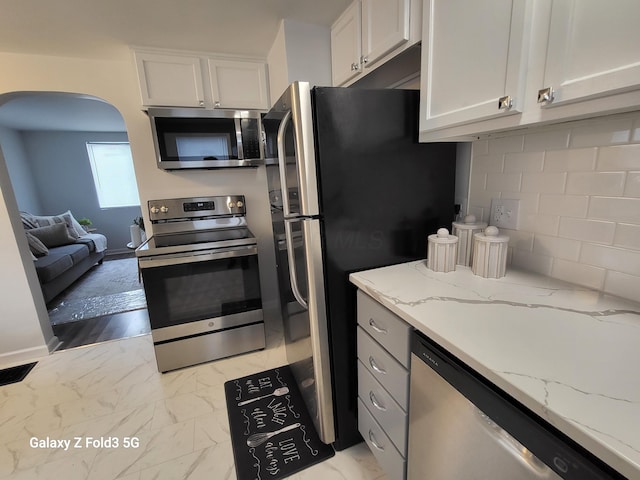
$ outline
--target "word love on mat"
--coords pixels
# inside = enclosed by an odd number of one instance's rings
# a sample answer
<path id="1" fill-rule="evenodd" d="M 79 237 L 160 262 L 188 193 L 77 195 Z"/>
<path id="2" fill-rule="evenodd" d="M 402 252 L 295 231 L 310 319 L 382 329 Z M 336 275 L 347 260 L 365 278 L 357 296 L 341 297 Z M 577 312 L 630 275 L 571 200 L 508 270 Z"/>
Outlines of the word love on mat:
<path id="1" fill-rule="evenodd" d="M 229 381 L 224 385 L 236 471 L 238 480 L 277 480 L 293 474 L 333 456 L 334 452 L 332 447 L 323 443 L 319 439 L 291 371 L 287 365 L 278 368 Z"/>

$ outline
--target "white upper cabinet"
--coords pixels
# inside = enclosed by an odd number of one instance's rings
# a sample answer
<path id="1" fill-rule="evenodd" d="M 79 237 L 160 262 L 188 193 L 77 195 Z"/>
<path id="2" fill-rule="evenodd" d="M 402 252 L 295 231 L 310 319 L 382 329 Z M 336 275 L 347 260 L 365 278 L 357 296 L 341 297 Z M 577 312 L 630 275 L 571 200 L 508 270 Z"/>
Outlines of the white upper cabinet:
<path id="1" fill-rule="evenodd" d="M 357 1 L 350 5 L 336 21 L 331 28 L 331 35 L 332 85 L 342 85 L 360 73 L 361 41 L 361 16 L 360 3 Z"/>
<path id="2" fill-rule="evenodd" d="M 142 102 L 143 106 L 172 106 L 201 107 L 205 106 L 203 79 L 199 58 L 194 56 L 174 55 L 144 52 L 134 52 L 135 59 L 139 80 Z"/>
<path id="3" fill-rule="evenodd" d="M 266 65 L 261 62 L 237 61 L 209 59 L 208 62 L 214 108 L 236 108 L 259 109 L 269 109 L 269 104 Z"/>
<path id="4" fill-rule="evenodd" d="M 386 54 L 410 40 L 410 0 L 362 0 L 362 61 L 365 68 L 369 68 Z"/>
<path id="5" fill-rule="evenodd" d="M 549 35 L 543 85 L 540 89 L 551 89 L 553 98 L 544 104 L 550 108 L 556 105 L 609 95 L 638 87 L 640 80 L 640 31 L 637 24 L 640 20 L 640 2 L 636 0 L 618 0 L 612 3 L 599 0 L 554 0 L 552 4 Z"/>
<path id="6" fill-rule="evenodd" d="M 493 0 L 489 2 L 480 2 L 465 0 L 425 0 L 424 7 L 421 88 L 421 130 L 430 130 L 500 116 L 504 116 L 520 112 L 523 104 L 525 74 L 523 70 L 524 0 Z"/>
<path id="7" fill-rule="evenodd" d="M 133 51 L 137 70 L 143 107 L 146 106 L 258 109 L 269 109 L 268 83 L 266 63 L 249 59 L 217 56 L 194 52 L 184 52 L 137 49 Z"/>
<path id="8" fill-rule="evenodd" d="M 534 125 L 554 123 L 640 109 L 640 29 L 637 25 L 640 14 L 640 0 L 619 0 L 613 3 L 599 0 L 493 0 L 487 3 L 470 0 L 425 0 L 422 49 L 420 141 L 469 140 L 481 135 Z"/>
<path id="9" fill-rule="evenodd" d="M 355 0 L 331 26 L 332 81 L 334 86 L 348 86 L 421 41 L 422 15 L 422 0 Z"/>

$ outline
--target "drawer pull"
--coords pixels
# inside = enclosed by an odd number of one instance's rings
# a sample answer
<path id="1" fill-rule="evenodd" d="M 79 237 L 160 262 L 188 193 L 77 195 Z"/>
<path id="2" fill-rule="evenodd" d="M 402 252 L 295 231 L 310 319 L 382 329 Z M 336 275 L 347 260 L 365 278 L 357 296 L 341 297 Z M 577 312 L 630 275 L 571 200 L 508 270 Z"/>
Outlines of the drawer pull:
<path id="1" fill-rule="evenodd" d="M 371 442 L 375 448 L 381 451 L 384 451 L 384 447 L 383 447 L 378 444 L 376 439 L 371 429 L 369 431 L 369 438 Z"/>
<path id="2" fill-rule="evenodd" d="M 369 323 L 373 330 L 379 333 L 386 334 L 388 333 L 388 330 L 378 326 L 374 320 L 372 319 L 374 318 L 370 318 Z"/>
<path id="3" fill-rule="evenodd" d="M 386 375 L 387 371 L 379 367 L 372 356 L 370 356 L 369 359 L 369 363 L 371 367 L 374 371 L 383 375 Z"/>
<path id="4" fill-rule="evenodd" d="M 378 401 L 373 392 L 374 391 L 370 391 L 369 397 L 372 404 L 376 408 L 381 411 L 385 411 L 387 410 L 386 406 L 385 406 Z"/>

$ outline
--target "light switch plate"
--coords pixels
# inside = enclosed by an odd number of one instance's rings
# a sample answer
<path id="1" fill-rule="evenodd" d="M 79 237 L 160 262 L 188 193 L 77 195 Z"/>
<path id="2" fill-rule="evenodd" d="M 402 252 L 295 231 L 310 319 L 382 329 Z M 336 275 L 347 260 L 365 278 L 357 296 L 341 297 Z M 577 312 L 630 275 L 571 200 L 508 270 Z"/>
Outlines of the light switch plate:
<path id="1" fill-rule="evenodd" d="M 489 224 L 500 228 L 513 229 L 517 229 L 518 223 L 519 204 L 521 200 L 517 199 L 492 199 L 491 204 L 491 211 Z"/>

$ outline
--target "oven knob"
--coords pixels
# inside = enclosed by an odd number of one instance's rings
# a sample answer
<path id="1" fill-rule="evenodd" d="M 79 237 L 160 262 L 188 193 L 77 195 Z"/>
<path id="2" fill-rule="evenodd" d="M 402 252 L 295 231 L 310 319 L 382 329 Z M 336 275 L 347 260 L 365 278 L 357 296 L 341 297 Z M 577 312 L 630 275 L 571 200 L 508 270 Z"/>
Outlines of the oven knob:
<path id="1" fill-rule="evenodd" d="M 237 201 L 236 205 L 239 209 L 240 208 L 243 206 L 243 203 L 240 199 L 239 201 Z"/>
<path id="2" fill-rule="evenodd" d="M 169 210 L 169 208 L 163 205 L 163 206 L 160 207 L 160 212 L 165 213 L 167 213 Z"/>
<path id="3" fill-rule="evenodd" d="M 160 209 L 157 207 L 154 206 L 150 208 L 150 212 L 154 214 L 156 214 L 160 212 Z"/>
<path id="4" fill-rule="evenodd" d="M 234 202 L 229 202 L 228 205 L 229 208 L 231 209 L 237 206 L 236 205 Z"/>

